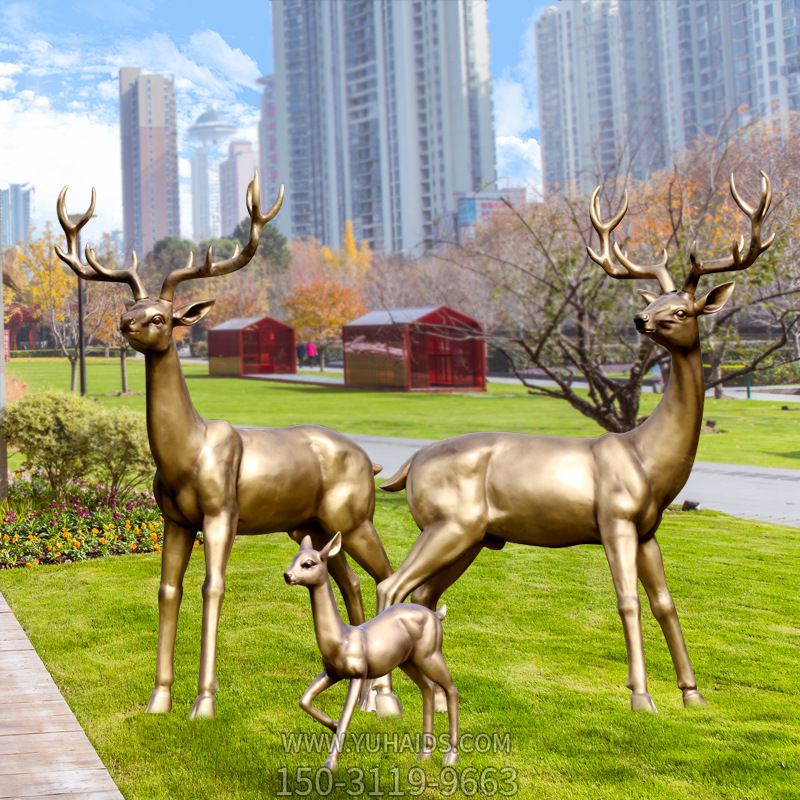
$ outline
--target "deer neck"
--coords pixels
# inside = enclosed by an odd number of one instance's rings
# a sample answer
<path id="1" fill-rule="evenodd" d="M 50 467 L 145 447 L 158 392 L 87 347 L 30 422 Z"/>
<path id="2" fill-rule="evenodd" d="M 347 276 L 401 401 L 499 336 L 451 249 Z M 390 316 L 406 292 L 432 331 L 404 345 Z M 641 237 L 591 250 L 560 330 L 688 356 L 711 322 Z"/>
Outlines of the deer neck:
<path id="1" fill-rule="evenodd" d="M 344 624 L 337 607 L 329 579 L 326 577 L 322 583 L 309 587 L 316 638 L 320 652 L 325 661 L 333 661 L 338 653 L 344 638 Z"/>
<path id="2" fill-rule="evenodd" d="M 687 480 L 693 464 L 699 440 L 705 392 L 701 350 L 699 340 L 689 349 L 670 349 L 671 359 L 670 375 L 663 397 L 655 410 L 646 421 L 631 433 L 646 473 L 649 477 L 657 501 L 662 508 L 674 499 Z"/>
<path id="3" fill-rule="evenodd" d="M 180 364 L 175 344 L 173 339 L 167 350 L 160 352 L 149 352 L 145 354 L 146 374 L 147 428 L 151 450 L 160 475 L 169 482 L 170 475 L 179 475 L 192 468 L 204 440 L 205 423 L 193 406 Z"/>

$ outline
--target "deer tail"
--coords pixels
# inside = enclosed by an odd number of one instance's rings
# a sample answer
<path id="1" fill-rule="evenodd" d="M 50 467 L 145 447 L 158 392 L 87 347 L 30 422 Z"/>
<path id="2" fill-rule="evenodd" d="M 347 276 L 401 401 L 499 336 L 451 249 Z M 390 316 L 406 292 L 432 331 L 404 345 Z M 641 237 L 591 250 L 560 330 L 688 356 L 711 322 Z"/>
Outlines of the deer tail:
<path id="1" fill-rule="evenodd" d="M 376 475 L 380 473 L 383 469 L 382 465 L 373 462 L 372 465 L 373 474 Z"/>
<path id="2" fill-rule="evenodd" d="M 446 604 L 439 609 L 434 612 L 436 617 L 441 620 L 445 618 L 447 610 Z"/>
<path id="3" fill-rule="evenodd" d="M 398 471 L 380 486 L 382 490 L 390 492 L 395 492 L 403 490 L 405 488 L 410 465 L 412 459 L 408 459 Z"/>

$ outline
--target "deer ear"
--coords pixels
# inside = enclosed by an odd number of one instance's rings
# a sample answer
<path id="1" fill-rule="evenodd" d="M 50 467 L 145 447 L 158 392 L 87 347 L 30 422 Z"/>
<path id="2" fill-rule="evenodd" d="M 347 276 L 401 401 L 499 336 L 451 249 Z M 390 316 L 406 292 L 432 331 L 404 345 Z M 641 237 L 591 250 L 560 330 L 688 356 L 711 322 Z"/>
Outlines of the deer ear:
<path id="1" fill-rule="evenodd" d="M 128 298 L 123 300 L 123 304 L 126 310 L 129 310 L 136 302 L 135 300 Z"/>
<path id="2" fill-rule="evenodd" d="M 716 313 L 722 309 L 732 294 L 735 286 L 735 282 L 727 282 L 713 288 L 703 296 L 695 301 L 695 310 L 697 314 L 712 314 Z"/>
<path id="3" fill-rule="evenodd" d="M 305 535 L 299 544 L 300 550 L 305 550 L 314 549 L 312 539 L 310 535 Z"/>
<path id="4" fill-rule="evenodd" d="M 199 322 L 209 311 L 215 302 L 214 299 L 190 303 L 176 310 L 173 315 L 173 325 L 178 326 L 192 326 Z"/>
<path id="5" fill-rule="evenodd" d="M 341 548 L 341 533 L 337 532 L 331 540 L 325 546 L 320 552 L 321 561 L 326 561 L 330 558 L 338 554 Z"/>
<path id="6" fill-rule="evenodd" d="M 639 290 L 639 294 L 644 298 L 645 302 L 649 305 L 653 303 L 657 299 L 658 295 L 654 293 L 650 292 L 646 290 Z"/>

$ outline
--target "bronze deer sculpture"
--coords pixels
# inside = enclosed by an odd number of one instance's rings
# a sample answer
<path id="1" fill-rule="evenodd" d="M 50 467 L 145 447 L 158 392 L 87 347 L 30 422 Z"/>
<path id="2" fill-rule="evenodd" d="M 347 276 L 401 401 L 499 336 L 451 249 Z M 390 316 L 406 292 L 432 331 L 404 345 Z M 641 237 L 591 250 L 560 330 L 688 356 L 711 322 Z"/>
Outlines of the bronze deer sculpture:
<path id="1" fill-rule="evenodd" d="M 444 765 L 454 765 L 458 759 L 458 694 L 442 654 L 443 634 L 441 620 L 445 618 L 446 607 L 434 611 L 419 605 L 402 603 L 391 607 L 357 627 L 345 625 L 340 616 L 328 577 L 328 562 L 340 551 L 341 537 L 338 533 L 320 551 L 316 550 L 309 535 L 300 542 L 300 550 L 283 576 L 287 584 L 305 586 L 309 589 L 316 637 L 324 668 L 307 689 L 300 701 L 301 709 L 335 733 L 324 768 L 336 768 L 356 702 L 367 680 L 379 678 L 398 666 L 420 687 L 423 701 L 423 739 L 419 759 L 430 758 L 434 741 L 434 684 L 446 694 L 449 723 L 449 748 L 444 758 Z M 349 687 L 339 720 L 335 721 L 313 706 L 314 699 L 331 686 L 343 679 L 349 680 Z"/>
<path id="2" fill-rule="evenodd" d="M 771 203 L 771 182 L 762 171 L 762 190 L 759 204 L 754 209 L 741 200 L 731 176 L 731 196 L 751 221 L 750 246 L 745 250 L 744 239 L 734 243 L 730 257 L 705 262 L 698 257 L 695 242 L 690 249 L 691 270 L 681 290 L 677 292 L 667 267 L 667 252 L 659 264 L 644 266 L 633 263 L 610 236 L 627 211 L 627 195 L 618 213 L 607 224 L 600 221 L 599 186 L 591 198 L 590 217 L 602 243 L 600 254 L 589 248 L 589 257 L 615 279 L 657 279 L 662 293 L 640 292 L 649 305 L 634 317 L 637 330 L 668 350 L 671 357 L 670 379 L 657 409 L 640 425 L 627 433 L 609 433 L 594 439 L 574 439 L 504 433 L 475 433 L 449 439 L 423 448 L 380 488 L 391 492 L 406 488 L 410 511 L 421 532 L 401 566 L 378 586 L 379 610 L 398 602 L 412 592 L 412 600 L 433 609 L 443 591 L 462 575 L 483 547 L 498 548 L 509 542 L 548 547 L 602 544 L 609 563 L 625 637 L 629 667 L 628 682 L 633 710 L 657 710 L 647 690 L 637 578 L 641 581 L 668 644 L 685 706 L 705 705 L 696 682 L 672 597 L 667 586 L 661 552 L 655 536 L 664 511 L 688 480 L 698 445 L 704 402 L 704 379 L 697 317 L 718 312 L 733 292 L 733 282 L 718 285 L 701 297 L 695 295 L 702 275 L 747 269 L 774 240 L 761 241 L 761 225 Z"/>
<path id="3" fill-rule="evenodd" d="M 221 261 L 214 261 L 211 246 L 201 265 L 194 265 L 191 254 L 186 265 L 167 274 L 157 297 L 150 297 L 138 272 L 135 252 L 129 269 L 107 269 L 88 245 L 85 249 L 86 266 L 77 252 L 77 232 L 90 220 L 95 208 L 94 188 L 89 209 L 75 224 L 71 224 L 65 208 L 67 186 L 60 193 L 56 210 L 68 244 L 66 253 L 56 246 L 57 256 L 83 280 L 127 283 L 134 296 L 120 320 L 120 330 L 133 348 L 145 355 L 147 424 L 150 447 L 155 462 L 154 495 L 165 520 L 159 604 L 159 626 L 155 684 L 146 710 L 151 714 L 171 711 L 176 630 L 184 576 L 198 531 L 203 530 L 206 577 L 202 588 L 203 612 L 198 693 L 189 718 L 215 716 L 217 630 L 225 588 L 226 567 L 235 535 L 287 531 L 297 542 L 310 532 L 327 540 L 337 531 L 343 531 L 344 548 L 377 582 L 391 574 L 391 567 L 373 524 L 375 467 L 362 449 L 341 434 L 319 426 L 307 425 L 270 429 L 237 428 L 222 420 L 204 420 L 194 409 L 179 362 L 172 328 L 194 325 L 211 309 L 213 299 L 173 309 L 174 291 L 182 281 L 226 275 L 244 267 L 256 253 L 262 228 L 280 211 L 284 188 L 267 214 L 261 213 L 258 174 L 247 189 L 247 205 L 251 220 L 249 240 L 244 249 Z M 342 553 L 331 561 L 331 572 L 343 594 L 348 614 L 354 625 L 365 621 L 358 579 Z M 390 696 L 382 698 L 384 714 L 398 713 Z M 364 707 L 374 699 L 365 694 Z"/>

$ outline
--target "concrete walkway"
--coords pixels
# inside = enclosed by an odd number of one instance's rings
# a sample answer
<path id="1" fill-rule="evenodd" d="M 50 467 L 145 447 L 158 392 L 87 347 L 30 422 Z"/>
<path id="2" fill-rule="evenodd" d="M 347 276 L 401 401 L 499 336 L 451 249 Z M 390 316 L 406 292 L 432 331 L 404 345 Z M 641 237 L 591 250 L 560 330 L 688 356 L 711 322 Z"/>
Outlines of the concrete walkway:
<path id="1" fill-rule="evenodd" d="M 50 798 L 56 800 L 124 800 L 122 796 L 4 599 L 0 593 L 0 798 Z"/>
<path id="2" fill-rule="evenodd" d="M 682 503 L 684 499 L 699 501 L 701 508 L 716 510 L 747 519 L 772 522 L 800 528 L 800 470 L 767 468 L 696 461 L 692 474 L 676 501 Z M 374 461 L 384 467 L 379 479 L 386 479 L 420 448 L 431 442 L 423 440 L 355 435 L 351 435 L 366 451 Z"/>

